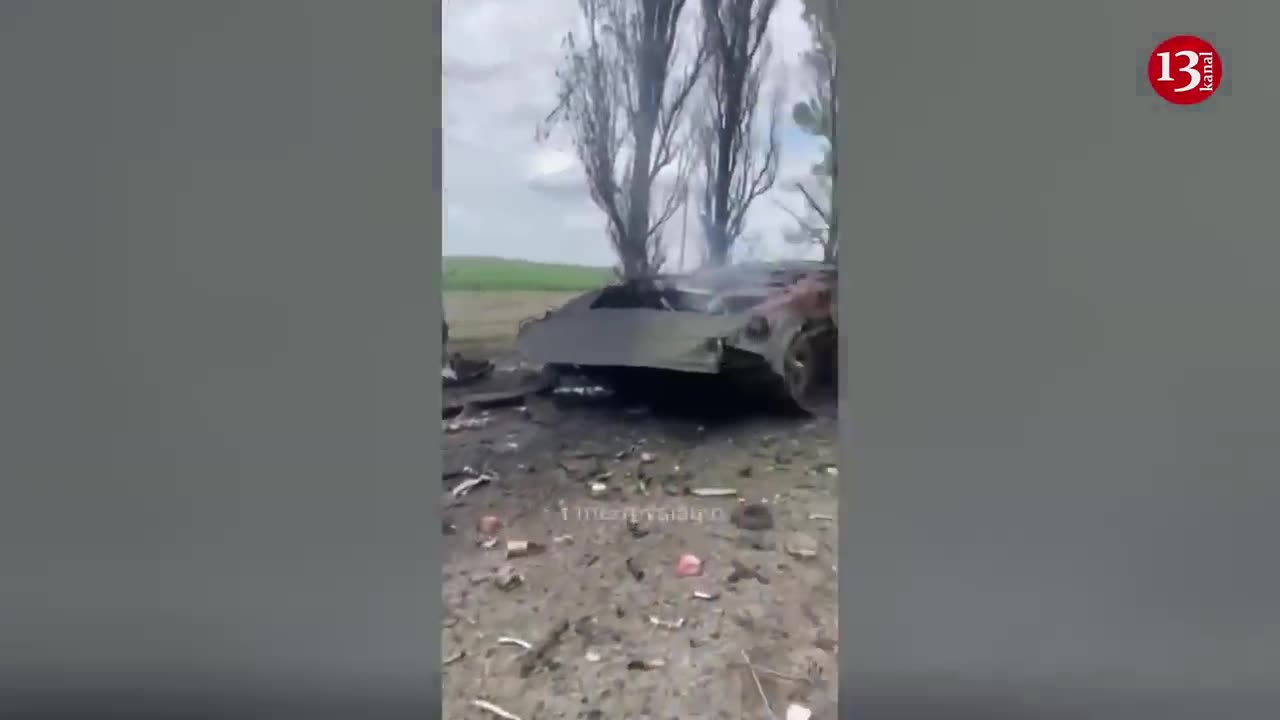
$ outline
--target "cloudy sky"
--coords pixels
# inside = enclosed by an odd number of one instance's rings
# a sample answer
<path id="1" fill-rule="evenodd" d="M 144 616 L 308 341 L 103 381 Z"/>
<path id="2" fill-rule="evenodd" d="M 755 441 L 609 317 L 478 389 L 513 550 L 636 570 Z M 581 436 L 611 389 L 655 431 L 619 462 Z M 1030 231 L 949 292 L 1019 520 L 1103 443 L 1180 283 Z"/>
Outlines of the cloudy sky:
<path id="1" fill-rule="evenodd" d="M 555 106 L 555 68 L 562 55 L 561 39 L 578 18 L 577 0 L 446 0 L 443 20 L 445 255 L 489 255 L 543 261 L 611 265 L 615 260 L 604 231 L 603 214 L 590 202 L 576 161 L 563 137 L 539 144 L 535 139 L 536 124 Z M 780 185 L 793 186 L 822 155 L 819 142 L 789 123 L 789 108 L 808 82 L 799 66 L 799 55 L 810 46 L 809 33 L 800 16 L 800 0 L 781 0 L 771 22 L 773 57 L 770 79 L 784 94 Z M 777 189 L 758 199 L 752 208 L 747 232 L 758 239 L 758 253 L 773 257 L 804 255 L 803 250 L 780 240 L 783 231 L 795 223 L 780 204 L 799 210 L 801 202 L 794 192 Z M 668 223 L 666 235 L 673 261 L 678 252 L 680 214 Z M 700 243 L 692 211 L 689 224 L 689 246 Z M 692 265 L 696 258 L 690 246 L 685 264 Z"/>

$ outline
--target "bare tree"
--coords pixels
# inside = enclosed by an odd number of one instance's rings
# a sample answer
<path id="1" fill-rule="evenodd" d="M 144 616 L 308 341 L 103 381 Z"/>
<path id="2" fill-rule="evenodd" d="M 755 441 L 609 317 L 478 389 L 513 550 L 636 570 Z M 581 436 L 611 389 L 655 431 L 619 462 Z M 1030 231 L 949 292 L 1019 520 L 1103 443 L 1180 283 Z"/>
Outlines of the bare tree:
<path id="1" fill-rule="evenodd" d="M 754 200 L 771 188 L 777 178 L 779 149 L 777 102 L 770 104 L 769 125 L 761 137 L 758 126 L 761 88 L 771 54 L 766 32 L 777 0 L 702 0 L 702 11 L 708 55 L 707 84 L 709 112 L 704 114 L 698 137 L 704 181 L 701 214 L 708 264 L 721 265 L 727 261 L 734 243 L 742 234 L 747 212 Z"/>
<path id="2" fill-rule="evenodd" d="M 824 159 L 813 168 L 814 180 L 810 187 L 798 182 L 796 188 L 804 197 L 806 211 L 803 217 L 796 215 L 800 228 L 787 239 L 794 242 L 820 245 L 825 261 L 836 262 L 839 244 L 837 207 L 834 202 L 834 187 L 838 179 L 837 146 L 838 98 L 836 90 L 838 58 L 834 29 L 838 5 L 838 0 L 805 0 L 804 18 L 810 28 L 815 45 L 805 54 L 805 63 L 811 83 L 810 98 L 795 105 L 792 114 L 797 125 L 826 142 Z"/>
<path id="3" fill-rule="evenodd" d="M 662 228 L 687 198 L 688 161 L 681 126 L 682 116 L 704 65 L 706 47 L 700 42 L 687 49 L 687 59 L 681 59 L 680 21 L 686 0 L 578 0 L 585 28 L 581 40 L 569 32 L 564 41 L 566 54 L 557 74 L 560 87 L 557 107 L 539 127 L 539 137 L 544 140 L 556 125 L 567 129 L 585 174 L 592 201 L 606 214 L 608 233 L 626 277 L 644 276 L 659 270 L 665 260 L 661 239 Z M 674 178 L 667 196 L 654 203 L 654 187 L 664 170 Z"/>
<path id="4" fill-rule="evenodd" d="M 833 207 L 830 201 L 832 197 L 832 178 L 818 173 L 811 182 L 812 188 L 801 182 L 796 184 L 795 189 L 799 191 L 803 199 L 804 207 L 803 215 L 784 205 L 778 205 L 795 219 L 798 227 L 785 236 L 786 241 L 794 244 L 816 246 L 821 250 L 823 262 L 833 263 L 837 262 L 839 245 L 835 230 L 835 219 Z"/>

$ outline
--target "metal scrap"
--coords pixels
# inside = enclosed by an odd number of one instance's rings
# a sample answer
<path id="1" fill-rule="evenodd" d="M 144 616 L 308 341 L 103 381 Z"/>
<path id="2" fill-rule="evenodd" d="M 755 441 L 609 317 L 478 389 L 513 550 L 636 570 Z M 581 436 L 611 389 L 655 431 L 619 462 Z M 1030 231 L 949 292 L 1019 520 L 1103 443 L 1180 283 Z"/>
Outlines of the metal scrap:
<path id="1" fill-rule="evenodd" d="M 738 371 L 752 364 L 776 374 L 788 397 L 803 408 L 824 413 L 835 407 L 836 324 L 834 299 L 837 285 L 836 268 L 831 264 L 802 261 L 740 264 L 682 275 L 663 275 L 625 280 L 578 296 L 560 308 L 519 326 L 517 345 L 527 360 L 551 366 L 574 367 L 586 375 L 609 375 L 609 368 L 634 367 L 707 374 Z M 598 391 L 594 385 L 575 385 L 556 389 L 557 395 L 580 395 Z M 731 352 L 735 363 L 723 362 Z"/>
<path id="2" fill-rule="evenodd" d="M 486 472 L 482 472 L 462 481 L 451 490 L 452 497 L 456 499 L 464 496 L 472 490 L 480 485 L 488 483 L 496 479 L 496 475 Z"/>
<path id="3" fill-rule="evenodd" d="M 523 584 L 524 580 L 523 576 L 512 568 L 508 566 L 501 569 L 493 576 L 495 586 L 504 591 L 509 591 Z"/>
<path id="4" fill-rule="evenodd" d="M 491 702 L 479 699 L 472 700 L 472 706 L 504 719 L 505 720 L 522 720 L 520 717 Z"/>
<path id="5" fill-rule="evenodd" d="M 525 640 L 519 638 L 508 636 L 504 636 L 497 638 L 496 643 L 499 645 L 509 645 L 521 647 L 525 650 L 529 650 L 533 649 L 533 645 Z"/>
<path id="6" fill-rule="evenodd" d="M 815 557 L 818 553 L 818 544 L 814 539 L 802 533 L 792 533 L 788 537 L 785 543 L 785 550 L 794 557 L 802 559 L 809 559 Z"/>
<path id="7" fill-rule="evenodd" d="M 451 434 L 465 430 L 480 429 L 486 427 L 492 422 L 492 418 L 488 416 L 477 416 L 473 417 L 458 418 L 448 421 L 443 421 L 444 431 Z"/>
<path id="8" fill-rule="evenodd" d="M 662 619 L 656 616 L 649 616 L 648 620 L 650 624 L 654 625 L 661 628 L 671 630 L 677 630 L 682 628 L 686 622 L 685 618 L 679 618 L 673 621 Z"/>
<path id="9" fill-rule="evenodd" d="M 738 495 L 738 491 L 734 488 L 712 487 L 701 487 L 697 488 L 690 488 L 688 491 L 690 495 L 701 497 L 729 497 Z"/>
<path id="10" fill-rule="evenodd" d="M 538 554 L 545 550 L 545 547 L 536 542 L 521 540 L 509 540 L 506 545 L 506 554 L 508 558 L 515 558 Z"/>

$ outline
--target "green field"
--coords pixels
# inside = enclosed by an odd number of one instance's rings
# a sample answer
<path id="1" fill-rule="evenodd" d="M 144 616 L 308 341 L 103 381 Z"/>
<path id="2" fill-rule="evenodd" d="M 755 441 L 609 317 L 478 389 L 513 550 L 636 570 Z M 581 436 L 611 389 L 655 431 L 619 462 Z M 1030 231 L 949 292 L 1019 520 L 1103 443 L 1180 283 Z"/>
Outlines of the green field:
<path id="1" fill-rule="evenodd" d="M 502 258 L 461 256 L 448 256 L 443 258 L 443 282 L 445 291 L 549 291 L 558 292 L 591 290 L 609 282 L 613 277 L 612 269 L 578 265 L 542 263 Z"/>

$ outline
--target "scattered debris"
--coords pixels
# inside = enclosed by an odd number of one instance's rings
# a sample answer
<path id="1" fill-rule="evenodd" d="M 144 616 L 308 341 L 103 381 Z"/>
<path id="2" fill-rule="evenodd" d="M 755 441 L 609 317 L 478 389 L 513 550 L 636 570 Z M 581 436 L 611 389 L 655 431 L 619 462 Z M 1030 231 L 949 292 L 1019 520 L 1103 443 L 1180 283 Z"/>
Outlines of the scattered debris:
<path id="1" fill-rule="evenodd" d="M 675 567 L 675 572 L 678 577 L 692 577 L 701 576 L 703 569 L 703 564 L 700 558 L 694 555 L 686 553 L 680 556 Z"/>
<path id="2" fill-rule="evenodd" d="M 627 667 L 628 670 L 640 670 L 640 671 L 657 669 L 665 667 L 666 663 L 664 659 L 656 658 L 654 659 L 635 659 L 628 662 Z"/>
<path id="3" fill-rule="evenodd" d="M 826 468 L 825 472 L 831 476 L 839 476 L 839 471 L 838 467 L 834 465 L 831 465 Z"/>
<path id="4" fill-rule="evenodd" d="M 685 623 L 685 618 L 679 618 L 673 621 L 664 620 L 655 616 L 649 616 L 648 620 L 650 624 L 669 630 L 677 630 L 683 627 Z"/>
<path id="5" fill-rule="evenodd" d="M 714 601 L 720 597 L 720 593 L 714 591 L 710 592 L 704 591 L 693 591 L 693 598 L 708 601 Z"/>
<path id="6" fill-rule="evenodd" d="M 466 430 L 480 429 L 488 426 L 492 421 L 492 417 L 488 416 L 476 416 L 474 417 L 463 417 L 443 422 L 445 432 L 451 434 Z"/>
<path id="7" fill-rule="evenodd" d="M 785 720 L 809 720 L 812 715 L 812 711 L 806 707 L 792 702 L 788 707 L 785 713 Z"/>
<path id="8" fill-rule="evenodd" d="M 552 538 L 553 544 L 574 544 L 574 539 L 573 535 L 569 534 L 565 534 L 563 535 L 556 536 Z"/>
<path id="9" fill-rule="evenodd" d="M 585 655 L 585 659 L 589 662 L 595 663 L 600 661 L 602 657 L 600 653 L 593 649 L 587 651 Z"/>
<path id="10" fill-rule="evenodd" d="M 649 530 L 641 527 L 635 518 L 628 518 L 626 523 L 629 534 L 636 539 L 642 538 L 649 534 Z"/>
<path id="11" fill-rule="evenodd" d="M 772 708 L 762 686 L 759 678 L 746 650 L 744 648 L 741 653 L 757 689 L 759 696 L 764 704 L 766 711 L 770 717 L 776 717 L 773 712 Z"/>
<path id="12" fill-rule="evenodd" d="M 733 569 L 726 581 L 729 583 L 736 583 L 742 580 L 749 579 L 754 579 L 762 584 L 769 585 L 769 580 L 757 569 L 749 567 L 734 559 L 732 562 Z"/>
<path id="13" fill-rule="evenodd" d="M 607 472 L 605 468 L 593 453 L 579 450 L 574 452 L 568 457 L 559 460 L 556 464 L 566 475 L 570 480 L 577 480 L 591 478 L 601 475 Z"/>
<path id="14" fill-rule="evenodd" d="M 690 488 L 689 494 L 699 497 L 725 497 L 736 496 L 738 493 L 737 489 L 727 488 L 703 487 L 701 488 Z"/>
<path id="15" fill-rule="evenodd" d="M 762 551 L 770 551 L 775 549 L 776 545 L 772 542 L 767 530 L 759 530 L 743 529 L 737 539 L 737 544 L 741 547 L 753 550 Z"/>
<path id="16" fill-rule="evenodd" d="M 496 367 L 492 361 L 481 359 L 467 358 L 458 353 L 452 353 L 446 359 L 445 369 L 449 372 L 442 372 L 442 377 L 450 381 L 445 384 L 463 384 L 470 383 L 490 375 Z"/>
<path id="17" fill-rule="evenodd" d="M 453 498 L 461 498 L 480 485 L 488 483 L 497 478 L 494 474 L 486 472 L 481 472 L 461 482 L 451 490 L 451 494 Z"/>
<path id="18" fill-rule="evenodd" d="M 584 398 L 601 398 L 610 396 L 612 393 L 608 388 L 598 385 L 591 386 L 565 386 L 559 387 L 553 390 L 553 394 L 559 396 L 574 396 Z"/>
<path id="19" fill-rule="evenodd" d="M 785 548 L 788 554 L 801 559 L 807 559 L 815 557 L 818 553 L 818 545 L 817 541 L 805 534 L 796 532 L 789 535 L 785 543 Z"/>
<path id="20" fill-rule="evenodd" d="M 466 654 L 465 650 L 458 650 L 442 659 L 442 665 L 447 666 L 464 658 Z"/>
<path id="21" fill-rule="evenodd" d="M 478 544 L 480 547 L 487 550 L 492 549 L 497 546 L 499 539 L 495 537 L 490 537 L 480 540 Z"/>
<path id="22" fill-rule="evenodd" d="M 645 575 L 644 571 L 640 568 L 634 558 L 628 557 L 626 560 L 626 568 L 636 581 L 642 581 Z"/>
<path id="23" fill-rule="evenodd" d="M 594 481 L 588 485 L 589 494 L 595 498 L 602 498 L 608 495 L 611 487 L 602 482 Z"/>
<path id="24" fill-rule="evenodd" d="M 832 522 L 836 519 L 829 514 L 813 513 L 809 515 L 809 520 L 814 521 L 825 521 Z"/>
<path id="25" fill-rule="evenodd" d="M 780 679 L 788 681 L 801 683 L 808 682 L 809 678 L 784 673 L 758 665 L 753 664 L 752 666 L 758 673 L 771 676 Z"/>
<path id="26" fill-rule="evenodd" d="M 650 464 L 655 462 L 656 458 L 652 453 L 646 452 L 642 452 L 639 459 L 642 464 Z"/>
<path id="27" fill-rule="evenodd" d="M 532 644 L 519 638 L 507 636 L 497 638 L 496 643 L 500 645 L 509 645 L 521 647 L 525 650 L 532 650 L 533 648 Z"/>
<path id="28" fill-rule="evenodd" d="M 524 581 L 524 577 L 513 568 L 507 566 L 502 568 L 494 575 L 493 579 L 495 586 L 504 591 L 508 591 L 520 586 Z"/>
<path id="29" fill-rule="evenodd" d="M 522 557 L 539 554 L 545 550 L 545 547 L 538 543 L 530 541 L 518 540 L 509 540 L 506 545 L 507 558 L 513 558 Z"/>
<path id="30" fill-rule="evenodd" d="M 481 533 L 487 536 L 492 536 L 497 534 L 503 527 L 503 523 L 501 519 L 493 515 L 484 515 L 477 520 L 477 530 Z"/>
<path id="31" fill-rule="evenodd" d="M 521 664 L 520 677 L 525 678 L 532 674 L 543 661 L 546 655 L 560 643 L 564 635 L 570 629 L 570 621 L 563 620 L 555 625 L 546 638 L 527 654 Z"/>
<path id="32" fill-rule="evenodd" d="M 731 515 L 731 522 L 740 529 L 752 531 L 760 531 L 769 530 L 774 527 L 774 521 L 772 513 L 769 507 L 763 503 L 748 503 L 742 502 Z"/>
<path id="33" fill-rule="evenodd" d="M 442 521 L 442 531 L 444 535 L 451 535 L 456 534 L 457 529 L 455 525 L 446 521 Z"/>
<path id="34" fill-rule="evenodd" d="M 492 714 L 505 720 L 522 720 L 520 717 L 493 703 L 484 700 L 476 699 L 472 701 L 472 705 L 477 708 Z"/>

